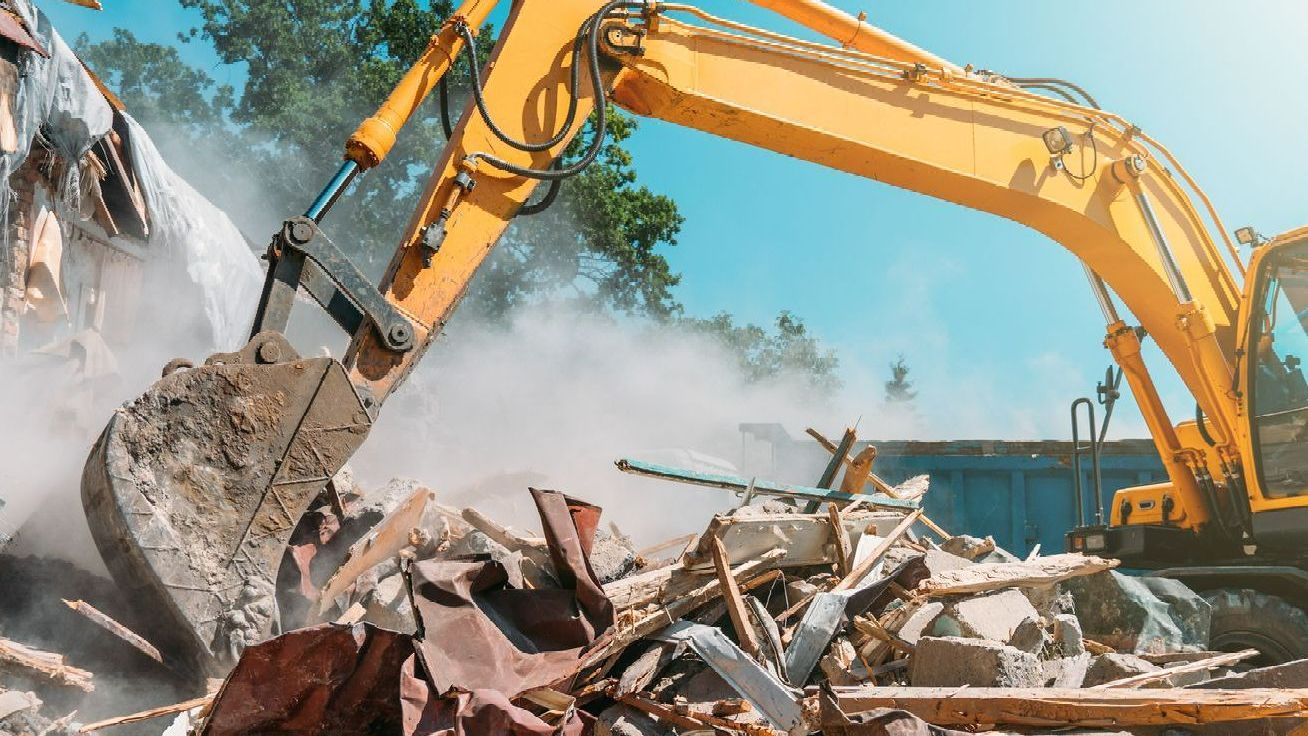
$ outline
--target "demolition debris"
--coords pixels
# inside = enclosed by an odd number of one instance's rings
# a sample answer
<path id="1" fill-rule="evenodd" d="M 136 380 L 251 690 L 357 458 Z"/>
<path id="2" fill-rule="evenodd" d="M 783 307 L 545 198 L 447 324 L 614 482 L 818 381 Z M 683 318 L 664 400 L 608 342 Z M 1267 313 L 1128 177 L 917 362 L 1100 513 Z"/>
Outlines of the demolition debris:
<path id="1" fill-rule="evenodd" d="M 281 635 L 243 648 L 225 680 L 191 683 L 192 698 L 79 726 L 75 713 L 50 713 L 43 701 L 71 702 L 67 691 L 92 691 L 101 675 L 76 666 L 78 652 L 53 653 L 0 638 L 0 734 L 90 732 L 130 727 L 167 733 L 217 736 L 253 733 L 582 734 L 641 736 L 695 732 L 774 734 L 950 733 L 951 728 L 1047 733 L 1059 729 L 1241 728 L 1250 733 L 1297 725 L 1308 715 L 1308 662 L 1228 674 L 1258 652 L 1206 652 L 1209 611 L 1204 600 L 1178 583 L 1123 575 L 1115 561 L 1077 553 L 1016 558 L 987 538 L 951 535 L 924 515 L 925 478 L 896 487 L 876 479 L 866 455 L 847 462 L 834 442 L 832 465 L 813 487 L 792 486 L 619 460 L 620 470 L 737 492 L 738 506 L 705 520 L 703 532 L 638 549 L 591 504 L 556 491 L 530 489 L 541 527 L 527 532 L 503 525 L 472 508 L 450 508 L 426 487 L 398 482 L 378 493 L 365 493 L 344 476 L 300 524 L 285 555 L 276 595 Z M 133 631 L 87 601 L 65 602 L 88 625 L 145 661 L 180 666 L 151 643 L 151 630 Z"/>

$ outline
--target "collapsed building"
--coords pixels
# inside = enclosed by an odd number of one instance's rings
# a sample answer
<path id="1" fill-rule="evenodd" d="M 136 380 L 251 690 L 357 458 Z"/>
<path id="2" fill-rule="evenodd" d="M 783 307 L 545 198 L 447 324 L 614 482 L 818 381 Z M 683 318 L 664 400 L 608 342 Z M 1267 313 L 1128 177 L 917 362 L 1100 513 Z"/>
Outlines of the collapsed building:
<path id="1" fill-rule="evenodd" d="M 0 616 L 0 707 L 0 734 L 129 733 L 216 736 L 254 733 L 671 735 L 676 734 L 960 734 L 981 729 L 1010 733 L 1152 733 L 1173 728 L 1195 733 L 1290 733 L 1308 714 L 1308 661 L 1263 666 L 1258 650 L 1209 651 L 1210 606 L 1177 581 L 1122 574 L 1117 561 L 1078 553 L 1014 556 L 989 537 L 950 533 L 924 511 L 931 484 L 920 475 L 891 483 L 876 474 L 868 452 L 852 457 L 814 432 L 832 456 L 820 479 L 805 486 L 621 459 L 616 470 L 646 479 L 649 494 L 673 482 L 736 496 L 694 533 L 639 548 L 594 505 L 557 491 L 529 489 L 540 523 L 536 529 L 509 528 L 472 507 L 453 508 L 416 480 L 365 489 L 344 472 L 295 529 L 270 600 L 251 590 L 250 609 L 276 616 L 280 633 L 265 641 L 244 637 L 236 620 L 214 653 L 233 662 L 215 680 L 190 670 L 143 615 L 101 585 L 46 609 L 64 625 L 20 640 Z M 153 694 L 154 707 L 103 717 L 105 706 L 90 707 L 97 687 L 123 675 L 87 667 L 89 652 L 57 643 L 56 631 L 75 630 L 100 647 L 112 646 Z"/>
<path id="2" fill-rule="evenodd" d="M 120 101 L 76 56 L 43 13 L 27 0 L 0 2 L 0 187 L 4 245 L 0 273 L 5 295 L 0 307 L 0 354 L 10 359 L 35 352 L 64 356 L 79 355 L 87 378 L 112 369 L 112 354 L 141 340 L 141 319 L 165 306 L 151 301 L 145 283 L 153 270 L 179 286 L 173 294 L 194 294 L 203 307 L 203 326 L 214 346 L 235 343 L 246 326 L 233 323 L 228 315 L 243 314 L 262 277 L 256 260 L 233 222 L 170 169 L 149 137 Z"/>

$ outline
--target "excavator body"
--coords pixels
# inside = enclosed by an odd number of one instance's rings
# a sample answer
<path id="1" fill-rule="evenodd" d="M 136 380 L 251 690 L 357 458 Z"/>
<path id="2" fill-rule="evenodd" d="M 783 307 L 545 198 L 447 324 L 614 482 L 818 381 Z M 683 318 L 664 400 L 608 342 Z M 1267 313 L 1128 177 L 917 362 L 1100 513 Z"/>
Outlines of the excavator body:
<path id="1" fill-rule="evenodd" d="M 1169 474 L 1166 485 L 1123 491 L 1108 528 L 1074 532 L 1071 544 L 1090 552 L 1128 551 L 1139 531 L 1142 562 L 1162 545 L 1192 570 L 1221 539 L 1224 550 L 1269 549 L 1308 526 L 1308 488 L 1303 481 L 1308 409 L 1291 397 L 1305 338 L 1291 326 L 1304 307 L 1303 237 L 1283 237 L 1256 250 L 1248 271 L 1207 197 L 1171 154 L 1138 127 L 1102 109 L 1079 86 L 1044 78 L 1011 78 L 955 65 L 816 0 L 754 0 L 837 43 L 805 41 L 715 17 L 689 5 L 641 0 L 514 0 L 490 60 L 477 60 L 474 39 L 496 0 L 465 0 L 374 116 L 363 122 L 345 146 L 345 163 L 302 217 L 289 219 L 268 249 L 268 275 L 248 346 L 195 368 L 175 371 L 117 412 L 87 461 L 83 491 L 92 531 L 114 577 L 157 605 L 175 658 L 201 671 L 222 671 L 243 648 L 275 631 L 277 617 L 271 588 L 288 538 L 298 519 L 367 434 L 374 416 L 440 332 L 477 270 L 540 183 L 551 186 L 579 172 L 603 150 L 608 104 L 1012 219 L 1048 236 L 1081 260 L 1107 326 L 1105 345 L 1122 368 Z M 378 287 L 366 282 L 317 227 L 354 177 L 384 160 L 403 124 L 443 79 L 460 52 L 472 55 L 470 97 Z M 342 360 L 299 357 L 282 335 L 297 291 L 309 293 L 354 339 Z M 1147 334 L 1196 399 L 1204 423 L 1176 424 L 1168 416 L 1140 352 Z M 587 128 L 593 137 L 570 162 L 564 152 Z"/>

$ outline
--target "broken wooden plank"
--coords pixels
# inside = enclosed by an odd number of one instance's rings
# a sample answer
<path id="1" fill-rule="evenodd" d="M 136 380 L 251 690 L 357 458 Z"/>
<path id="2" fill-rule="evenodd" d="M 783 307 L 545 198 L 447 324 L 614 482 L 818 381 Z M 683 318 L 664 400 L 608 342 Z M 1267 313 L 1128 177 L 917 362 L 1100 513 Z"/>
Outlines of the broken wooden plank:
<path id="1" fill-rule="evenodd" d="M 585 654 L 577 670 L 586 669 L 600 664 L 611 655 L 620 652 L 630 644 L 654 633 L 721 595 L 721 585 L 715 576 L 695 588 L 661 606 L 639 613 L 633 621 L 620 623 L 604 643 Z M 732 569 L 732 574 L 737 583 L 756 577 L 761 573 L 766 573 L 785 552 L 774 550 Z"/>
<path id="2" fill-rule="evenodd" d="M 532 550 L 547 551 L 547 544 L 544 538 L 522 535 L 509 528 L 499 524 L 471 506 L 462 510 L 462 518 L 471 526 L 510 551 L 525 551 Z"/>
<path id="3" fill-rule="evenodd" d="M 869 444 L 849 461 L 839 489 L 840 491 L 851 494 L 861 494 L 869 481 L 874 463 L 878 454 L 877 448 Z"/>
<path id="4" fill-rule="evenodd" d="M 828 515 L 831 523 L 832 539 L 835 555 L 835 561 L 839 575 L 843 576 L 848 574 L 852 567 L 852 559 L 853 549 L 849 533 L 843 523 L 840 509 L 833 504 L 828 506 Z"/>
<path id="5" fill-rule="evenodd" d="M 750 619 L 738 585 L 730 568 L 729 556 L 720 538 L 712 537 L 713 555 L 717 578 L 721 586 L 729 617 L 735 630 L 742 650 L 751 657 L 757 660 L 760 654 L 760 647 L 757 634 Z"/>
<path id="6" fill-rule="evenodd" d="M 640 550 L 636 551 L 636 557 L 642 559 L 651 559 L 672 549 L 679 548 L 684 551 L 696 538 L 698 534 L 692 533 L 676 537 Z"/>
<path id="7" fill-rule="evenodd" d="M 836 477 L 843 464 L 849 460 L 849 453 L 856 440 L 856 432 L 851 426 L 844 431 L 841 441 L 833 453 L 815 487 L 823 489 L 833 489 Z M 817 513 L 820 502 L 816 500 L 809 500 L 804 509 L 804 513 Z M 861 488 L 855 488 L 853 493 L 861 492 Z"/>
<path id="8" fill-rule="evenodd" d="M 375 566 L 398 555 L 400 551 L 410 546 L 410 530 L 420 526 L 422 518 L 428 506 L 435 498 L 435 493 L 427 488 L 420 487 L 350 547 L 345 562 L 338 568 L 324 585 L 319 595 L 318 616 L 324 615 L 336 602 L 336 598 L 342 594 L 365 572 Z"/>
<path id="9" fill-rule="evenodd" d="M 214 694 L 209 695 L 170 705 L 153 708 L 84 725 L 79 729 L 79 733 L 89 733 L 113 726 L 137 722 L 183 712 L 207 705 L 213 700 Z"/>
<path id="10" fill-rule="evenodd" d="M 1154 671 L 1141 673 L 1093 686 L 1090 689 L 1134 688 L 1147 683 L 1163 680 L 1173 675 L 1205 671 L 1219 667 L 1231 665 L 1259 655 L 1259 651 L 1255 649 L 1247 649 L 1238 652 L 1221 654 L 1204 659 Z"/>
<path id="11" fill-rule="evenodd" d="M 918 590 L 932 596 L 981 593 L 1010 587 L 1033 586 L 1048 586 L 1073 578 L 1113 569 L 1119 565 L 1119 561 L 1074 553 L 1065 553 L 1021 562 L 1005 563 L 982 563 L 959 569 L 940 572 L 919 584 Z"/>
<path id="12" fill-rule="evenodd" d="M 737 476 L 701 472 L 664 466 L 626 458 L 615 461 L 616 468 L 626 473 L 702 486 L 722 489 L 742 493 L 752 485 L 755 494 L 822 501 L 830 501 L 846 503 L 861 499 L 874 506 L 905 510 L 918 508 L 916 502 L 899 500 L 883 494 L 850 494 L 833 490 L 775 483 L 770 481 L 748 479 Z"/>
<path id="13" fill-rule="evenodd" d="M 61 684 L 77 688 L 85 692 L 94 691 L 93 676 L 91 672 L 65 664 L 63 656 L 33 648 L 8 639 L 0 638 L 0 661 L 39 673 Z"/>
<path id="14" fill-rule="evenodd" d="M 941 538 L 942 543 L 951 539 L 952 539 L 952 536 L 928 517 L 924 513 L 920 518 L 920 520 L 923 524 L 925 526 Z"/>
<path id="15" fill-rule="evenodd" d="M 163 662 L 162 656 L 157 648 L 145 639 L 114 619 L 82 600 L 70 601 L 66 599 L 62 599 L 67 606 L 89 620 L 130 645 L 148 657 L 159 663 Z"/>
<path id="16" fill-rule="evenodd" d="M 979 687 L 935 688 L 857 686 L 832 688 L 841 711 L 849 714 L 879 708 L 903 709 L 933 724 L 945 726 L 1023 726 L 1049 728 L 1069 726 L 1117 728 L 1212 723 L 1269 718 L 1299 718 L 1308 715 L 1308 690 L 1277 689 L 1219 690 L 1161 689 L 1115 689 L 985 688 Z"/>
<path id="17" fill-rule="evenodd" d="M 732 732 L 742 732 L 750 736 L 780 736 L 784 733 L 759 724 L 745 723 L 729 720 L 708 713 L 692 712 L 685 714 L 678 713 L 675 708 L 649 699 L 633 695 L 625 695 L 617 700 L 685 732 L 703 733 L 720 729 Z"/>
<path id="18" fill-rule="evenodd" d="M 847 575 L 838 582 L 833 588 L 833 592 L 850 589 L 858 584 L 873 568 L 877 563 L 900 539 L 918 519 L 923 513 L 922 509 L 917 509 L 903 518 L 897 526 L 885 535 L 879 535 L 884 537 L 880 544 Z"/>
<path id="19" fill-rule="evenodd" d="M 714 517 L 694 548 L 684 555 L 683 566 L 693 570 L 712 570 L 712 538 L 720 538 L 730 554 L 733 564 L 756 557 L 769 549 L 784 549 L 785 557 L 778 563 L 778 567 L 795 567 L 832 564 L 836 559 L 831 542 L 831 520 L 826 514 L 784 514 L 754 513 Z M 857 545 L 866 532 L 878 533 L 889 532 L 902 518 L 902 513 L 885 511 L 861 511 L 850 514 L 841 513 L 841 523 L 852 545 Z"/>
<path id="20" fill-rule="evenodd" d="M 878 492 L 892 498 L 900 498 L 893 487 L 869 469 L 868 478 Z M 832 454 L 836 451 L 837 445 L 812 427 L 806 429 L 806 433 L 815 439 L 819 445 Z M 847 467 L 853 464 L 851 459 L 846 458 L 845 463 Z"/>

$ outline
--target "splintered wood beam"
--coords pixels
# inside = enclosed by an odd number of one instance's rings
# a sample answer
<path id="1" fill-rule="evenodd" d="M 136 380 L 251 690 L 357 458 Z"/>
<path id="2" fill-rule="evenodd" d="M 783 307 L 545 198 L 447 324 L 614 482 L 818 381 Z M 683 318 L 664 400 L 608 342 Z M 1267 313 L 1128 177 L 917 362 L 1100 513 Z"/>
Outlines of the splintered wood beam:
<path id="1" fill-rule="evenodd" d="M 835 585 L 832 590 L 836 592 L 849 589 L 857 585 L 899 540 L 920 517 L 923 512 L 920 508 L 905 516 L 905 517 L 878 545 L 873 551 L 848 574 Z"/>
<path id="2" fill-rule="evenodd" d="M 132 723 L 187 711 L 209 704 L 215 696 L 211 694 L 175 704 L 153 708 L 84 725 L 79 729 L 79 733 L 89 733 L 113 726 Z"/>
<path id="3" fill-rule="evenodd" d="M 1200 660 L 1154 671 L 1141 673 L 1127 677 L 1093 686 L 1089 689 L 1133 688 L 1140 685 L 1165 679 L 1173 675 L 1205 671 L 1219 667 L 1231 665 L 1259 655 L 1259 651 L 1255 649 L 1248 649 L 1237 652 L 1221 654 Z"/>
<path id="4" fill-rule="evenodd" d="M 0 638 L 0 661 L 12 665 L 41 674 L 60 684 L 77 688 L 85 692 L 94 691 L 93 676 L 91 672 L 66 664 L 62 655 L 46 652 L 8 639 Z"/>
<path id="5" fill-rule="evenodd" d="M 974 564 L 966 568 L 940 572 L 918 584 L 918 590 L 932 596 L 982 593 L 1011 587 L 1048 586 L 1076 577 L 1094 574 L 1115 568 L 1120 561 L 1073 553 L 1066 553 L 1019 562 Z"/>
<path id="6" fill-rule="evenodd" d="M 162 663 L 163 659 L 158 649 L 149 642 L 125 626 L 86 602 L 81 600 L 72 601 L 62 599 L 67 606 L 100 627 L 132 646 L 143 654 L 157 662 Z"/>
<path id="7" fill-rule="evenodd" d="M 730 619 L 736 632 L 741 649 L 752 658 L 758 660 L 761 651 L 757 636 L 745 605 L 740 588 L 732 573 L 728 554 L 720 538 L 712 537 L 715 570 Z"/>
<path id="8" fill-rule="evenodd" d="M 833 688 L 837 703 L 843 713 L 855 713 L 878 708 L 903 709 L 932 724 L 944 726 L 1020 726 L 1044 728 L 1075 727 L 1118 729 L 1145 726 L 1189 725 L 1271 718 L 1300 718 L 1308 716 L 1308 689 L 1191 690 L 1187 689 L 1065 689 L 1043 688 L 930 688 L 857 686 Z"/>
<path id="9" fill-rule="evenodd" d="M 869 470 L 868 479 L 878 491 L 892 498 L 898 497 L 893 487 L 878 476 Z M 838 446 L 833 442 L 824 436 L 814 428 L 807 428 L 805 432 L 815 439 L 819 445 L 829 452 L 834 454 L 837 450 Z M 846 466 L 852 466 L 853 460 L 847 457 L 843 460 Z"/>
<path id="10" fill-rule="evenodd" d="M 837 569 L 842 577 L 850 573 L 852 562 L 852 547 L 849 535 L 843 524 L 841 512 L 835 505 L 828 505 L 828 513 L 832 529 L 832 539 L 836 560 Z"/>
<path id="11" fill-rule="evenodd" d="M 665 604 L 647 609 L 631 624 L 619 626 L 615 634 L 604 643 L 584 655 L 578 670 L 586 669 L 600 664 L 611 655 L 620 652 L 632 643 L 648 636 L 666 627 L 669 623 L 682 618 L 701 606 L 721 596 L 723 587 L 715 576 Z M 766 573 L 785 552 L 781 550 L 773 550 L 756 559 L 741 564 L 732 569 L 732 576 L 738 583 L 757 577 L 762 573 Z"/>

